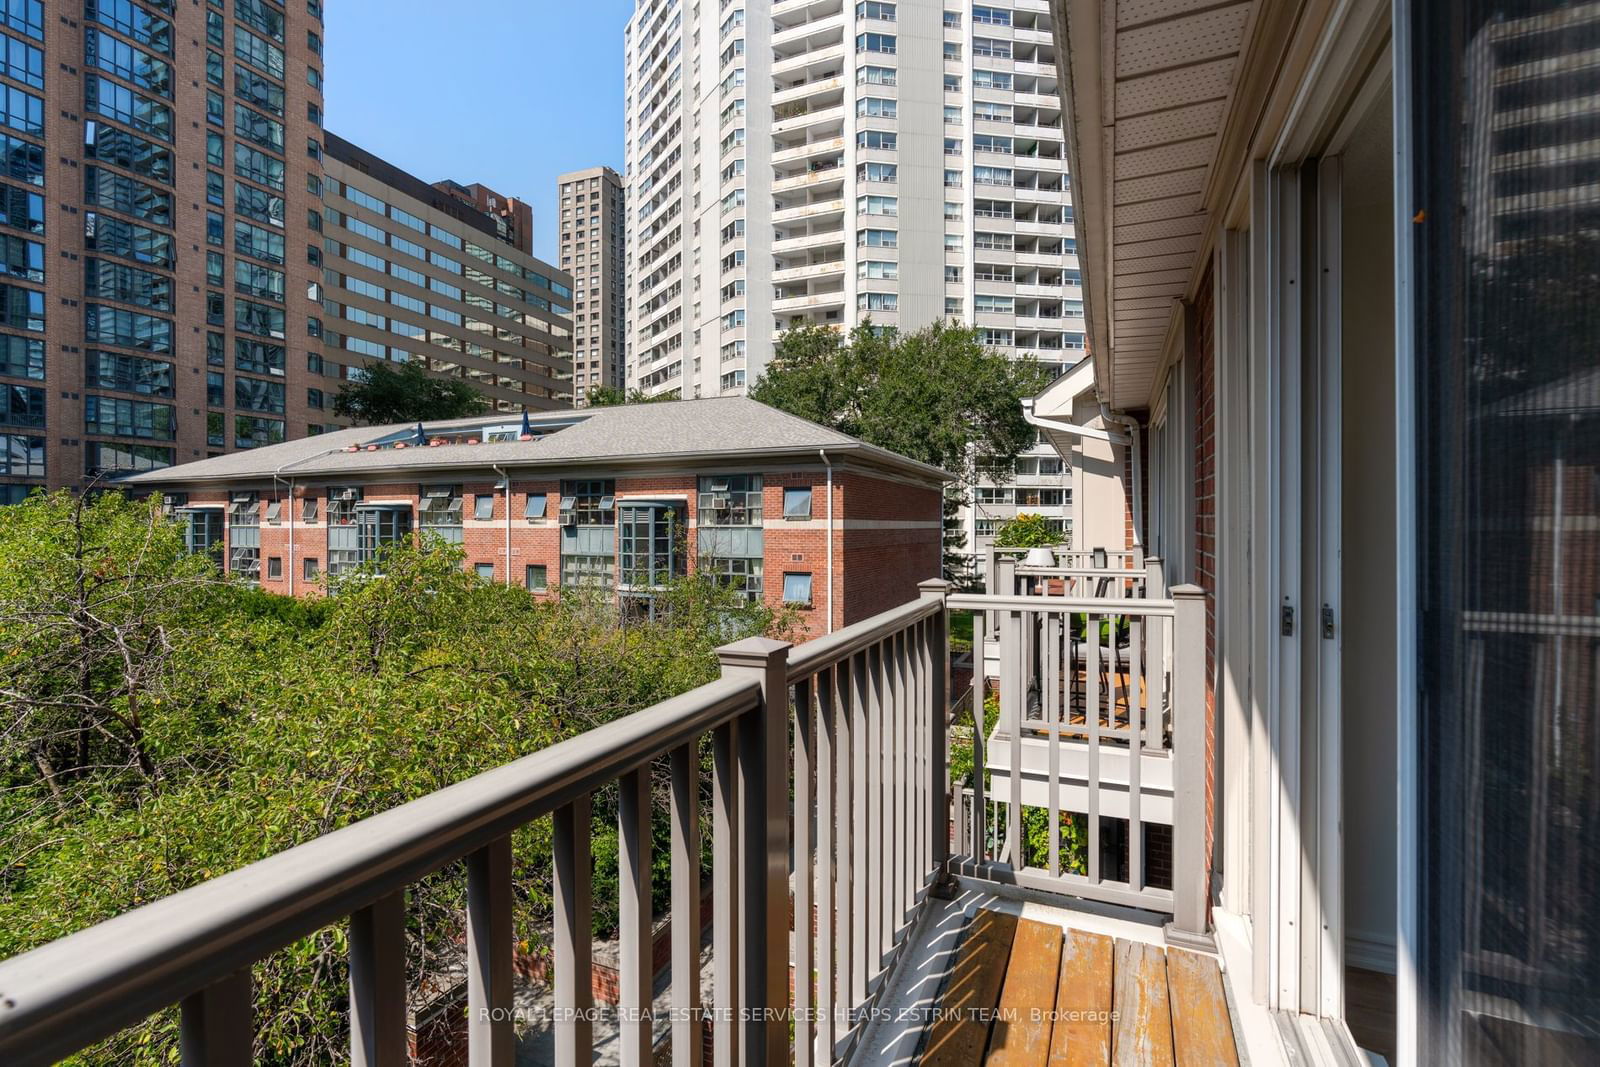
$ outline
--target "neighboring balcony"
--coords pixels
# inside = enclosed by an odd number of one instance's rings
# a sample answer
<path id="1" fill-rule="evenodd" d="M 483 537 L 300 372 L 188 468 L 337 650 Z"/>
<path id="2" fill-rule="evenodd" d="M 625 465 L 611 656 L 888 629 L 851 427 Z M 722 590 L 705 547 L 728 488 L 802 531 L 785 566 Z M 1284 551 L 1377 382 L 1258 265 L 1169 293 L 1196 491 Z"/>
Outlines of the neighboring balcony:
<path id="1" fill-rule="evenodd" d="M 845 140 L 842 135 L 813 139 L 806 143 L 774 151 L 772 157 L 774 166 L 818 160 L 822 161 L 839 159 L 845 148 Z"/>
<path id="2" fill-rule="evenodd" d="M 918 599 L 800 647 L 759 637 L 720 648 L 719 680 L 0 964 L 0 1061 L 22 1067 L 64 1058 L 175 1004 L 185 1065 L 249 1064 L 254 1036 L 252 964 L 329 924 L 348 928 L 348 1026 L 354 1064 L 407 1063 L 406 888 L 465 860 L 461 1050 L 475 1064 L 509 1064 L 517 1051 L 512 1012 L 518 931 L 513 930 L 513 833 L 550 817 L 554 901 L 550 969 L 555 1063 L 590 1064 L 596 1038 L 592 796 L 615 787 L 620 798 L 615 959 L 618 1016 L 609 1034 L 623 1063 L 699 1064 L 708 1040 L 718 1063 L 832 1063 L 871 1057 L 900 1039 L 965 1062 L 1033 1039 L 995 1016 L 1000 1007 L 1041 1015 L 1082 990 L 1149 1030 L 1115 1040 L 1179 1042 L 1191 1025 L 1216 1024 L 1227 1044 L 1192 1062 L 1228 1062 L 1235 1053 L 1206 911 L 1205 594 L 1195 586 L 1163 591 L 1158 571 L 1067 557 L 1059 568 L 993 564 L 994 594 L 952 594 L 944 581 L 922 582 Z M 1139 941 L 1097 939 L 1085 900 L 1134 908 L 1145 917 Z M 972 616 L 973 683 L 953 688 L 950 637 L 955 619 Z M 996 963 L 1040 978 L 1026 991 L 968 980 L 992 945 Z M 664 847 L 672 891 L 664 914 L 652 915 L 653 848 Z M 1104 966 L 1085 976 L 1069 967 L 1067 944 L 1104 950 Z M 961 1009 L 923 1032 L 916 1007 Z M 960 754 L 977 773 L 952 785 L 951 760 Z M 999 696 L 999 724 L 987 732 L 983 715 L 991 692 Z M 1015 918 L 1023 890 L 1045 924 Z M 1189 973 L 1200 976 L 1198 999 L 1179 995 Z M 702 803 L 709 814 L 709 863 L 701 842 Z M 669 830 L 656 846 L 652 817 Z M 1134 980 L 1147 964 L 1159 981 Z"/>

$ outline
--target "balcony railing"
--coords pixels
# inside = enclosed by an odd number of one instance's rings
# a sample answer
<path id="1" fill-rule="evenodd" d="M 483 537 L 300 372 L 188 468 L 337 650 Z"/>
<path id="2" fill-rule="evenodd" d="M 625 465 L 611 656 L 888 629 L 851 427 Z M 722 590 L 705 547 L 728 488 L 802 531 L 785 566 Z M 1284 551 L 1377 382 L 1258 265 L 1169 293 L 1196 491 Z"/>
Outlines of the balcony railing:
<path id="1" fill-rule="evenodd" d="M 509 764 L 0 963 L 0 1063 L 53 1063 L 177 1003 L 184 1064 L 244 1064 L 252 1058 L 252 964 L 331 923 L 349 921 L 349 1026 L 353 1064 L 406 1063 L 405 890 L 460 859 L 466 862 L 466 1040 L 473 1065 L 512 1062 L 512 833 L 539 817 L 553 818 L 553 974 L 557 1063 L 589 1064 L 592 1048 L 590 798 L 613 783 L 619 791 L 619 1022 L 623 1063 L 652 1063 L 651 766 L 669 765 L 671 1062 L 699 1065 L 707 1009 L 719 1062 L 834 1062 L 850 1056 L 916 929 L 920 907 L 941 881 L 961 876 L 1172 913 L 1176 932 L 1204 936 L 1203 594 L 1180 588 L 1169 599 L 955 594 L 941 581 L 923 583 L 919 599 L 800 647 L 757 637 L 722 648 L 720 679 Z M 1010 767 L 1026 767 L 1023 750 L 1043 752 L 1048 777 L 1027 783 L 1016 773 L 992 799 L 976 773 L 976 804 L 953 804 L 949 773 L 950 612 L 989 613 L 997 620 L 999 675 L 975 671 L 972 737 L 983 769 L 983 695 L 998 686 Z M 1176 820 L 1170 888 L 1154 887 L 1130 833 L 1119 864 L 1101 863 L 1100 820 L 1122 816 L 1130 826 Z M 700 1003 L 701 742 L 710 749 L 712 1004 Z M 1030 864 L 1021 847 L 1024 806 L 1048 807 L 1050 850 L 1044 865 Z M 1086 815 L 1089 848 L 1086 871 L 1059 862 L 1062 827 Z M 1077 614 L 1090 631 L 1126 618 L 1133 644 L 1071 643 Z M 1149 769 L 1165 763 L 1171 787 Z M 1165 813 L 1154 795 L 1170 790 Z"/>

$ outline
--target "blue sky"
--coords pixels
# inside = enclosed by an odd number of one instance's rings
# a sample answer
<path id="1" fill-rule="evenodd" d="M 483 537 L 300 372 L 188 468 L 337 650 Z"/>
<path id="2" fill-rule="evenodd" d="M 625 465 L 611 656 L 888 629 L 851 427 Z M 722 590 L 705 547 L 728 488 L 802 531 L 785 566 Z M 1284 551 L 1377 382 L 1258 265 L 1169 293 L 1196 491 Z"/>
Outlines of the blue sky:
<path id="1" fill-rule="evenodd" d="M 329 130 L 429 182 L 449 177 L 468 185 L 475 181 L 533 204 L 535 252 L 542 259 L 553 261 L 557 236 L 555 178 L 565 171 L 603 164 L 622 170 L 623 111 L 622 32 L 634 5 L 632 0 L 342 0 L 326 5 L 326 125 Z"/>

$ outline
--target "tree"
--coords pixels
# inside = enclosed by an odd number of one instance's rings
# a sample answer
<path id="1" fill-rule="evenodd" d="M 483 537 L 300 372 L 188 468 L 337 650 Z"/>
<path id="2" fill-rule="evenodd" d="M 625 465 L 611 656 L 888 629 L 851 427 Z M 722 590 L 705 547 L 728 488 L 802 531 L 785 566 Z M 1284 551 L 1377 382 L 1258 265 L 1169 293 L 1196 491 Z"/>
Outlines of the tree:
<path id="1" fill-rule="evenodd" d="M 976 330 L 939 322 L 909 334 L 883 333 L 864 320 L 848 337 L 821 325 L 786 330 L 767 369 L 749 392 L 754 399 L 909 457 L 944 468 L 957 477 L 944 500 L 943 564 L 947 576 L 962 575 L 965 538 L 961 525 L 962 508 L 982 466 L 1010 465 L 1034 441 L 1034 431 L 1023 416 L 1021 401 L 1040 392 L 1049 378 L 1031 357 L 1014 359 L 983 346 Z"/>
<path id="2" fill-rule="evenodd" d="M 441 378 L 430 375 L 420 362 L 395 363 L 375 361 L 366 366 L 359 379 L 348 381 L 334 399 L 334 413 L 364 425 L 376 425 L 473 416 L 488 411 L 489 403 L 467 380 Z"/>
<path id="3" fill-rule="evenodd" d="M 670 582 L 652 621 L 622 617 L 613 598 L 566 591 L 550 601 L 476 577 L 459 548 L 432 538 L 398 547 L 329 583 L 334 594 L 303 606 L 242 585 L 185 548 L 182 527 L 164 517 L 158 503 L 59 492 L 0 509 L 0 960 L 497 766 L 716 678 L 718 645 L 754 634 L 781 635 L 789 621 L 704 577 Z M 266 958 L 254 968 L 255 1062 L 286 1067 L 334 1062 L 347 1052 L 347 928 L 338 922 Z M 410 887 L 406 897 L 408 990 L 436 989 L 460 968 L 466 897 L 464 867 L 456 863 Z M 549 822 L 542 819 L 513 834 L 516 938 L 530 954 L 548 951 L 552 876 Z M 72 1059 L 73 1063 L 155 1066 L 177 1061 L 177 1011 L 170 1008 Z M 617 796 L 613 788 L 594 795 L 597 936 L 614 934 Z M 670 850 L 660 846 L 653 886 L 661 908 L 670 889 Z M 666 840 L 666 781 L 656 781 L 655 832 Z"/>
<path id="4" fill-rule="evenodd" d="M 639 388 L 628 391 L 612 386 L 599 386 L 590 390 L 588 397 L 588 407 L 604 407 L 680 400 L 679 390 L 673 390 L 658 394 L 647 394 Z"/>
<path id="5" fill-rule="evenodd" d="M 1029 548 L 1042 547 L 1053 547 L 1062 543 L 1062 535 L 1050 527 L 1049 520 L 1038 514 L 1021 513 L 1003 523 L 996 532 L 993 544 L 997 547 Z"/>
<path id="6" fill-rule="evenodd" d="M 767 369 L 749 393 L 754 399 L 906 456 L 941 467 L 955 474 L 960 488 L 975 484 L 979 465 L 1009 464 L 1034 441 L 1034 431 L 1023 416 L 1021 402 L 1042 390 L 1049 379 L 1032 357 L 1014 359 L 983 346 L 976 330 L 939 322 L 909 334 L 881 333 L 865 320 L 847 336 L 818 325 L 786 330 Z"/>

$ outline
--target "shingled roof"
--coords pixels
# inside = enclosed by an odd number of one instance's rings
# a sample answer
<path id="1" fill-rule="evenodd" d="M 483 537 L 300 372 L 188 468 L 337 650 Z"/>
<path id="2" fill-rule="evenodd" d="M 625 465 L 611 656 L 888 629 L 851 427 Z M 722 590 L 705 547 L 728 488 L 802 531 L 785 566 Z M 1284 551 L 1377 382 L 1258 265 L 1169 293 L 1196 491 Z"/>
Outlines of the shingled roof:
<path id="1" fill-rule="evenodd" d="M 465 469 L 601 466 L 624 467 L 736 458 L 815 458 L 820 448 L 832 459 L 851 457 L 862 463 L 937 482 L 953 480 L 944 470 L 874 446 L 744 397 L 721 397 L 541 413 L 529 417 L 534 439 L 488 443 L 368 450 L 367 446 L 405 433 L 416 424 L 353 428 L 128 476 L 119 482 L 142 487 L 239 483 L 261 478 L 356 477 Z M 425 436 L 456 435 L 478 428 L 522 425 L 520 412 L 423 423 Z"/>

